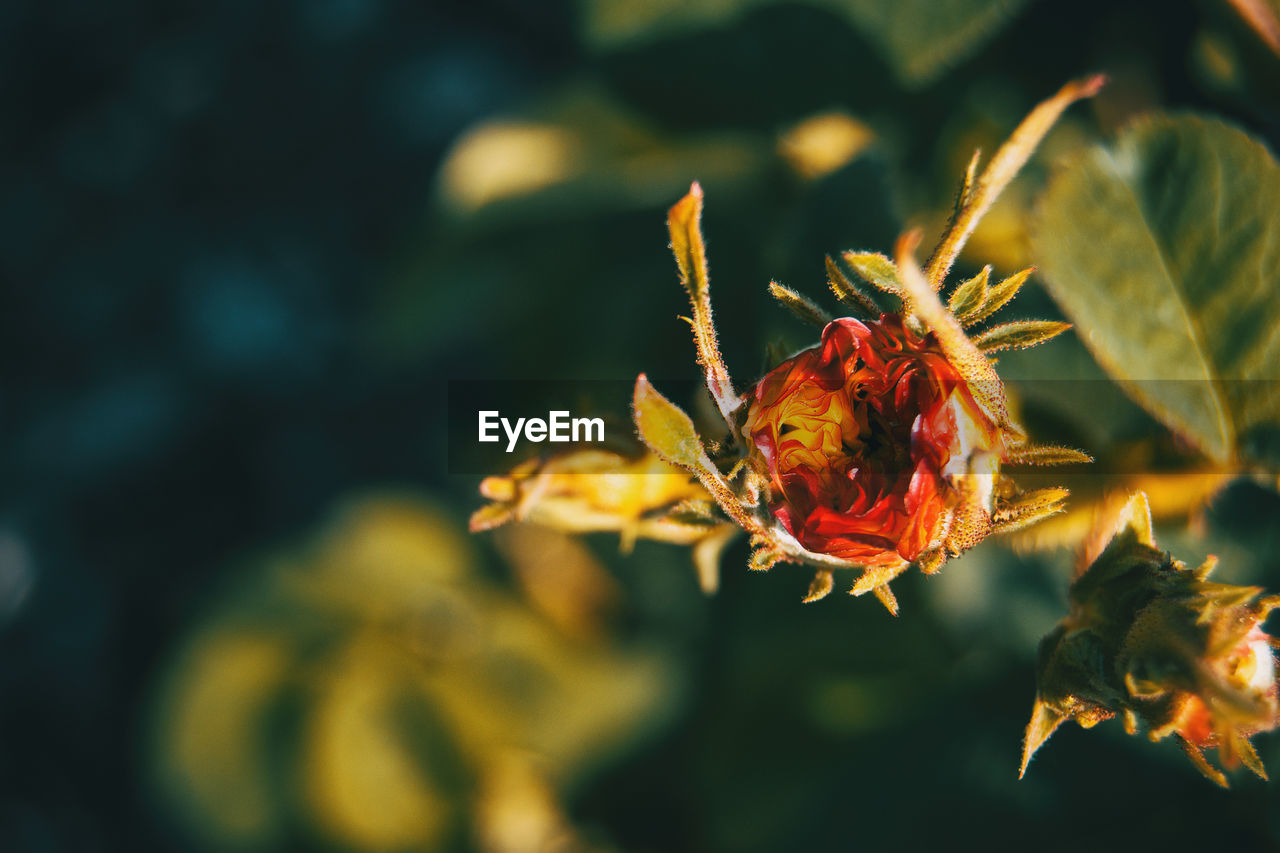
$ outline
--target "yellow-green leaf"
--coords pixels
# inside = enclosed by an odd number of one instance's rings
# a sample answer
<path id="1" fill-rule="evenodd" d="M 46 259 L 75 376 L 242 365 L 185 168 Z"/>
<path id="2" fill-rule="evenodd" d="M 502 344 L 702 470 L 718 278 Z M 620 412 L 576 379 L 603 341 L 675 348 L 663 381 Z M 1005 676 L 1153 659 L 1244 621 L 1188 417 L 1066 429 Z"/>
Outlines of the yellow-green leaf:
<path id="1" fill-rule="evenodd" d="M 1090 455 L 1072 448 L 1054 445 L 1028 445 L 1013 449 L 1005 458 L 1005 463 L 1014 465 L 1055 466 L 1061 465 L 1090 463 L 1094 460 Z"/>
<path id="2" fill-rule="evenodd" d="M 666 462 L 694 471 L 714 467 L 703 446 L 692 421 L 686 413 L 654 389 L 642 373 L 637 379 L 634 395 L 634 420 L 640 436 L 647 446 Z"/>
<path id="3" fill-rule="evenodd" d="M 860 311 L 870 318 L 878 318 L 882 312 L 880 308 L 872 298 L 846 276 L 829 254 L 825 259 L 829 287 L 842 304 Z"/>
<path id="4" fill-rule="evenodd" d="M 750 533 L 762 531 L 760 523 L 745 510 L 705 450 L 692 421 L 687 414 L 653 388 L 642 373 L 637 379 L 633 399 L 633 418 L 640 436 L 647 446 L 663 460 L 691 471 L 730 517 Z"/>
<path id="5" fill-rule="evenodd" d="M 1071 328 L 1070 324 L 1056 321 L 1018 321 L 995 326 L 974 337 L 974 344 L 986 354 L 1007 349 L 1023 349 L 1037 345 Z"/>
<path id="6" fill-rule="evenodd" d="M 1223 462 L 1279 424 L 1280 420 L 1280 300 L 1280 167 L 1270 153 L 1248 134 L 1214 119 L 1182 115 L 1152 117 L 1133 126 L 1111 147 L 1089 149 L 1057 175 L 1045 193 L 1033 232 L 1034 250 L 1051 293 L 1076 324 L 1099 363 L 1155 416 L 1186 436 L 1211 457 Z"/>
<path id="7" fill-rule="evenodd" d="M 848 251 L 843 254 L 843 258 L 859 276 L 882 291 L 895 295 L 902 295 L 902 286 L 898 277 L 897 269 L 893 262 L 885 256 L 877 253 Z"/>
<path id="8" fill-rule="evenodd" d="M 986 320 L 1015 297 L 1028 279 L 1034 268 L 1029 268 L 1012 275 L 988 289 L 981 304 L 962 318 L 965 325 L 973 325 Z"/>
<path id="9" fill-rule="evenodd" d="M 776 282 L 771 282 L 769 286 L 769 292 L 778 302 L 788 309 L 797 317 L 805 322 L 820 327 L 825 327 L 831 320 L 831 316 L 823 309 L 811 300 L 798 292 Z"/>
<path id="10" fill-rule="evenodd" d="M 988 291 L 988 281 L 992 269 L 989 264 L 977 275 L 959 284 L 949 298 L 948 304 L 949 309 L 962 323 L 969 324 L 968 315 L 976 311 L 986 299 Z"/>
<path id="11" fill-rule="evenodd" d="M 703 193 L 699 184 L 694 181 L 688 194 L 669 209 L 668 226 L 671 244 L 683 285 L 690 297 L 693 315 L 692 321 L 699 362 L 704 368 L 708 388 L 727 422 L 732 423 L 731 415 L 738 402 L 727 370 L 720 353 L 711 311 L 708 268 L 700 222 L 701 217 Z"/>

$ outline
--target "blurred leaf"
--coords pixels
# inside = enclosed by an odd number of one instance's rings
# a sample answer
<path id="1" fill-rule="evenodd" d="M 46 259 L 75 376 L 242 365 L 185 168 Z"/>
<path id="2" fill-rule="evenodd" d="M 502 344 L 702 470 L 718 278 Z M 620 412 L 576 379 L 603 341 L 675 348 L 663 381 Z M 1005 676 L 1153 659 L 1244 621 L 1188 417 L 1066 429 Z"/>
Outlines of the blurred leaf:
<path id="1" fill-rule="evenodd" d="M 567 634 L 588 639 L 605 637 L 608 618 L 616 610 L 621 594 L 618 584 L 580 540 L 558 531 L 534 525 L 511 525 L 495 535 L 495 543 L 513 569 L 515 577 L 530 603 Z"/>
<path id="2" fill-rule="evenodd" d="M 1090 149 L 1054 178 L 1043 199 L 1034 236 L 1035 250 L 1051 292 L 1076 325 L 1099 362 L 1146 408 L 1220 462 L 1232 458 L 1247 432 L 1280 421 L 1280 397 L 1273 384 L 1280 359 L 1280 303 L 1276 291 L 1280 259 L 1280 169 L 1264 147 L 1244 133 L 1217 121 L 1191 116 L 1153 118 L 1136 124 L 1110 149 Z"/>
<path id="3" fill-rule="evenodd" d="M 154 758 L 163 788 L 210 846 L 267 846 L 294 832 L 351 850 L 455 849 L 458 834 L 511 839 L 513 825 L 526 828 L 526 844 L 490 847 L 495 851 L 526 850 L 534 838 L 575 836 L 559 804 L 565 787 L 667 716 L 675 683 L 665 657 L 618 645 L 601 604 L 612 588 L 578 591 L 579 600 L 561 599 L 553 620 L 479 574 L 459 526 L 426 503 L 387 496 L 351 503 L 315 543 L 267 562 L 215 606 L 172 660 L 160 686 Z M 600 567 L 578 567 L 558 576 L 573 584 Z"/>
<path id="4" fill-rule="evenodd" d="M 1100 514 L 1104 514 L 1116 503 L 1139 491 L 1148 495 L 1152 515 L 1159 521 L 1183 521 L 1199 512 L 1237 476 L 1237 472 L 1206 469 L 1199 470 L 1120 475 L 1072 477 L 1071 496 L 1065 511 L 1034 526 L 1014 532 L 1009 541 L 1016 550 L 1029 551 L 1063 547 L 1075 548 L 1086 538 Z"/>
<path id="5" fill-rule="evenodd" d="M 712 184 L 759 173 L 776 161 L 775 141 L 765 133 L 727 132 L 671 135 L 619 105 L 615 98 L 588 82 L 577 82 L 506 116 L 482 120 L 461 134 L 442 162 L 438 178 L 438 197 L 444 212 L 472 224 L 480 213 L 479 222 L 542 217 L 552 212 L 592 207 L 613 210 L 659 203 L 685 190 L 692 175 Z"/>
<path id="6" fill-rule="evenodd" d="M 203 635 L 186 653 L 186 666 L 173 674 L 171 692 L 160 708 L 158 750 L 168 758 L 164 768 L 164 789 L 184 807 L 186 815 L 203 825 L 211 825 L 230 842 L 255 847 L 267 843 L 279 829 L 268 757 L 267 717 L 289 672 L 289 653 L 263 632 L 224 630 Z M 200 768 L 200 773 L 183 772 L 188 768 Z"/>
<path id="7" fill-rule="evenodd" d="M 973 52 L 1020 10 L 1027 0 L 821 0 L 822 5 L 847 15 L 858 30 L 876 45 L 905 85 L 922 85 L 932 82 L 951 66 Z"/>
<path id="8" fill-rule="evenodd" d="M 437 847 L 453 816 L 457 792 L 438 789 L 410 747 L 407 730 L 394 715 L 395 701 L 413 674 L 406 661 L 388 653 L 384 645 L 374 641 L 356 641 L 332 663 L 305 732 L 306 763 L 301 775 L 317 822 L 342 841 L 357 849 L 403 849 L 411 847 Z"/>
<path id="9" fill-rule="evenodd" d="M 810 5 L 828 9 L 843 16 L 880 51 L 905 85 L 924 85 L 936 79 L 946 68 L 973 52 L 1023 6 L 1027 0 L 808 0 Z M 753 7 L 775 3 L 779 0 L 706 0 L 692 3 L 681 0 L 650 0 L 646 2 L 618 2 L 614 0 L 582 0 L 583 24 L 587 41 L 597 48 L 611 49 L 630 43 L 725 24 Z"/>
<path id="10" fill-rule="evenodd" d="M 838 111 L 831 111 L 809 117 L 784 131 L 779 140 L 778 151 L 798 174 L 807 179 L 817 179 L 836 171 L 855 158 L 874 141 L 874 134 L 869 127 L 846 113 Z"/>

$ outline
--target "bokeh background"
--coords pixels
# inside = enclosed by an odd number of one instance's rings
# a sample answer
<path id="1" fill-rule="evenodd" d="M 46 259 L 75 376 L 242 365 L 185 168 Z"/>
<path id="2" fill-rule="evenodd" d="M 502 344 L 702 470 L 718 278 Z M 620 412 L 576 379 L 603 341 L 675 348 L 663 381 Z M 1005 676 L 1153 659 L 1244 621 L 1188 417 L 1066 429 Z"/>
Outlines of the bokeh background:
<path id="1" fill-rule="evenodd" d="M 803 345 L 811 333 L 767 300 L 770 277 L 821 297 L 823 254 L 850 248 L 884 251 L 907 224 L 938 231 L 972 148 L 991 151 L 1033 104 L 1073 77 L 1101 69 L 1113 80 L 1100 98 L 1073 110 L 973 238 L 961 271 L 1028 266 L 1027 216 L 1054 160 L 1152 109 L 1206 111 L 1280 144 L 1280 60 L 1226 2 L 817 1 L 380 3 L 370 0 L 180 3 L 14 2 L 0 7 L 0 465 L 0 850 L 498 850 L 737 851 L 887 849 L 1262 849 L 1280 846 L 1280 792 L 1249 777 L 1225 793 L 1203 781 L 1174 746 L 1123 737 L 1118 724 L 1061 731 L 1017 782 L 1019 744 L 1034 692 L 1034 644 L 1063 613 L 1071 550 L 982 546 L 931 579 L 912 574 L 897 585 L 903 616 L 842 596 L 800 607 L 808 577 L 785 567 L 748 577 L 743 542 L 728 550 L 721 593 L 704 598 L 684 550 L 643 541 L 627 556 L 607 534 L 573 541 L 535 528 L 468 536 L 479 476 L 450 470 L 444 419 L 449 381 L 533 379 L 620 389 L 638 373 L 688 380 L 698 376 L 662 219 L 666 208 L 700 179 L 723 353 L 738 377 L 757 374 L 767 342 Z M 1222 579 L 1280 587 L 1280 499 L 1265 485 L 1234 481 L 1203 508 L 1173 479 L 1160 541 L 1190 562 L 1219 553 Z M 1044 434 L 1190 471 L 1195 456 L 1109 386 L 1077 340 L 1058 340 L 1009 371 L 1087 380 L 1090 407 L 1026 397 L 1026 418 Z M 1053 302 L 1037 291 L 1020 298 L 1019 315 L 1054 316 Z M 1261 736 L 1262 757 L 1280 767 L 1280 737 Z M 589 404 L 626 416 L 624 396 Z"/>

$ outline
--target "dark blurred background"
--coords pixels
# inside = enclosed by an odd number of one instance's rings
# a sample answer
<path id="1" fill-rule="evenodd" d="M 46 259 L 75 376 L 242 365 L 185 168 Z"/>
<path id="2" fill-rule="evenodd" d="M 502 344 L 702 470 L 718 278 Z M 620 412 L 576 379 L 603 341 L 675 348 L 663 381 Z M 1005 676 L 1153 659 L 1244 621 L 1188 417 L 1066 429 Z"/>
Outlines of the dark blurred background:
<path id="1" fill-rule="evenodd" d="M 537 610 L 520 562 L 550 543 L 464 538 L 478 478 L 449 472 L 444 444 L 446 382 L 467 379 L 631 380 L 637 372 L 688 380 L 697 375 L 662 217 L 695 178 L 707 189 L 706 225 L 722 346 L 735 375 L 755 376 L 767 341 L 803 343 L 808 332 L 767 302 L 770 277 L 823 297 L 822 254 L 852 247 L 887 252 L 904 224 L 938 228 L 971 149 L 991 151 L 1033 104 L 1083 72 L 1107 71 L 1114 82 L 1098 101 L 1075 109 L 976 238 L 961 266 L 1027 264 L 1024 221 L 1053 156 L 1112 134 L 1136 113 L 1188 108 L 1218 115 L 1277 146 L 1280 63 L 1224 2 L 1002 2 L 960 45 L 911 49 L 914 28 L 962 32 L 966 3 L 905 4 L 887 19 L 875 3 L 714 3 L 701 16 L 640 2 L 381 3 L 365 0 L 274 2 L 8 2 L 0 10 L 0 465 L 0 850 L 447 849 L 806 850 L 959 848 L 1262 849 L 1280 840 L 1280 794 L 1249 778 L 1227 793 L 1208 786 L 1172 746 L 1072 728 L 1057 735 L 1020 784 L 1013 777 L 1034 690 L 1034 641 L 1060 617 L 1071 555 L 982 548 L 934 579 L 905 578 L 900 619 L 844 595 L 800 609 L 806 578 L 785 569 L 747 577 L 743 544 L 728 551 L 722 593 L 704 600 L 680 549 L 644 544 L 624 558 L 607 535 L 572 556 L 615 603 L 585 648 L 600 648 L 599 684 L 562 674 L 557 701 L 590 706 L 624 689 L 610 680 L 639 654 L 658 662 L 639 712 L 588 758 L 560 758 L 540 781 L 496 796 L 562 822 L 562 848 L 522 846 L 518 819 L 507 844 L 475 792 L 498 790 L 484 735 L 462 733 L 431 686 L 414 721 L 440 712 L 432 738 L 377 734 L 329 754 L 320 720 L 368 721 L 364 710 L 325 711 L 325 657 L 387 615 L 334 616 L 369 578 L 349 575 L 322 605 L 272 574 L 281 558 L 306 579 L 348 528 L 333 515 L 362 495 L 394 494 L 390 537 L 418 536 L 409 568 L 456 551 L 478 579 L 457 582 L 483 624 Z M 1240 557 L 1223 579 L 1279 584 L 1275 492 L 1237 483 L 1189 530 L 1185 516 L 1168 530 L 1193 561 L 1209 550 Z M 234 691 L 189 675 L 217 631 L 276 637 L 289 663 L 261 670 L 288 687 L 233 727 Z M 403 743 L 412 765 L 347 771 L 344 758 Z M 249 736 L 246 763 L 210 768 Z M 403 820 L 388 830 L 378 811 L 394 799 Z M 396 773 L 429 781 L 415 800 Z M 1280 762 L 1280 742 L 1262 737 L 1262 756 Z M 1054 312 L 1037 292 L 1021 311 Z M 465 772 L 437 774 L 444 753 Z M 591 401 L 605 411 L 626 412 L 618 399 Z"/>

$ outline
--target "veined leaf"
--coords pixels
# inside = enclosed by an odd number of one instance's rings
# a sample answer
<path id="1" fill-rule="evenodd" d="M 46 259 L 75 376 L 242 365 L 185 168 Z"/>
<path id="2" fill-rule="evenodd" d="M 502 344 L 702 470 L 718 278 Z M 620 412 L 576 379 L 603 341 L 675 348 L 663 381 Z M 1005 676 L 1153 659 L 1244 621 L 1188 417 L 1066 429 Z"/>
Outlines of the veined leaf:
<path id="1" fill-rule="evenodd" d="M 1280 268 L 1280 167 L 1263 146 L 1243 132 L 1218 121 L 1185 115 L 1156 117 L 1134 125 L 1109 149 L 1091 148 L 1055 177 L 1046 191 L 1033 232 L 1033 245 L 1051 293 L 1075 323 L 1100 364 L 1155 416 L 1190 439 L 1216 461 L 1230 460 L 1253 434 L 1280 425 Z"/>

